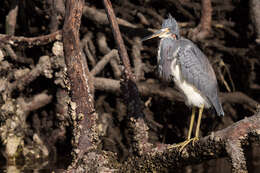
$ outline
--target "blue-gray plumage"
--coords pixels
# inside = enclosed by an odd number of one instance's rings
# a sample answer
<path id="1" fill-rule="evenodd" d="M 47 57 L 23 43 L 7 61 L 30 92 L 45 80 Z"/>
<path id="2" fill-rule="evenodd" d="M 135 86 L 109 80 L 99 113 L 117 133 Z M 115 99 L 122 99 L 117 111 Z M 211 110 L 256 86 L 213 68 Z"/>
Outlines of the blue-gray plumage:
<path id="1" fill-rule="evenodd" d="M 198 135 L 199 131 L 200 121 L 202 115 L 203 107 L 208 108 L 213 107 L 216 111 L 218 115 L 224 115 L 224 113 L 218 97 L 218 89 L 216 77 L 212 67 L 207 58 L 203 53 L 194 43 L 187 39 L 180 36 L 178 25 L 175 19 L 169 14 L 169 18 L 165 20 L 162 25 L 162 29 L 154 34 L 143 39 L 144 40 L 156 37 L 160 37 L 161 38 L 159 46 L 157 59 L 158 61 L 158 68 L 160 77 L 168 81 L 172 81 L 176 84 L 179 89 L 186 97 L 185 101 L 187 105 L 200 108 L 198 121 L 196 131 L 196 135 L 194 139 L 190 139 L 195 114 L 195 110 L 193 107 L 191 122 L 188 136 L 187 140 L 180 144 L 182 148 L 190 142 L 198 139 Z"/>
<path id="2" fill-rule="evenodd" d="M 204 100 L 205 108 L 209 108 L 212 106 L 214 107 L 218 115 L 224 115 L 222 107 L 219 101 L 218 94 L 217 80 L 216 79 L 215 74 L 208 60 L 205 55 L 201 52 L 199 48 L 189 40 L 181 37 L 179 39 L 175 40 L 171 38 L 161 38 L 158 54 L 158 63 L 159 75 L 164 79 L 169 81 L 173 79 L 177 85 L 179 89 L 183 92 L 186 97 L 186 105 L 200 107 L 200 99 L 199 99 L 189 92 L 189 88 L 187 88 L 187 85 L 193 87 L 193 89 L 199 93 Z M 180 72 L 178 77 L 174 73 L 177 69 L 179 65 Z M 197 99 L 197 103 L 192 102 L 193 99 Z"/>

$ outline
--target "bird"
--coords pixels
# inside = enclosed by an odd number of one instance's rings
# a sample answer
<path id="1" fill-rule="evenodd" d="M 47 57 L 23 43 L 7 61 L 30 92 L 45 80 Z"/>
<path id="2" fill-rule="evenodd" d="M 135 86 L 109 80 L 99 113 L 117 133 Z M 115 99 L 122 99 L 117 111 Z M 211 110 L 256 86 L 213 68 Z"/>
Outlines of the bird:
<path id="1" fill-rule="evenodd" d="M 203 110 L 205 109 L 213 108 L 218 116 L 224 116 L 224 112 L 219 98 L 218 91 L 218 85 L 215 73 L 207 57 L 193 42 L 186 38 L 180 36 L 179 28 L 177 23 L 175 19 L 169 13 L 168 18 L 163 20 L 162 26 L 160 30 L 151 35 L 145 37 L 140 41 L 145 41 L 154 38 L 159 37 L 160 39 L 157 58 L 157 62 L 159 77 L 169 82 L 174 82 L 178 90 L 184 94 L 185 98 L 185 104 L 190 107 L 192 107 L 192 110 L 189 128 L 188 135 L 185 141 L 172 146 L 174 147 L 180 147 L 180 150 L 184 150 L 182 149 L 191 142 L 194 144 L 199 138 L 199 132 Z M 197 107 L 199 109 L 196 128 L 195 135 L 192 139 L 191 137 Z"/>

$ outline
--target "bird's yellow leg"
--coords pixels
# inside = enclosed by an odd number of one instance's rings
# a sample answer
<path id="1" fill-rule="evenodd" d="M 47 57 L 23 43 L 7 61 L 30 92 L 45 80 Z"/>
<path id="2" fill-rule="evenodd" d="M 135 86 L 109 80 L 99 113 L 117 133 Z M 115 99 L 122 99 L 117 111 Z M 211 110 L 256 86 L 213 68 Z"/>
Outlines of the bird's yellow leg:
<path id="1" fill-rule="evenodd" d="M 184 141 L 184 142 L 174 145 L 171 147 L 169 148 L 177 147 L 181 147 L 180 150 L 181 151 L 183 150 L 186 145 L 188 145 L 192 140 L 193 146 L 195 141 L 199 140 L 199 132 L 200 126 L 202 115 L 204 109 L 204 105 L 202 105 L 199 110 L 199 114 L 196 128 L 195 137 L 193 138 L 191 138 L 191 135 L 194 122 L 195 114 L 195 107 L 192 108 L 192 113 L 189 129 L 187 140 Z"/>
<path id="2" fill-rule="evenodd" d="M 191 135 L 193 127 L 195 116 L 195 109 L 197 108 L 193 107 L 192 109 L 192 113 L 189 127 L 188 136 L 186 140 L 185 141 L 175 145 L 174 145 L 169 148 L 181 147 L 180 152 L 189 142 L 190 144 L 191 139 Z"/>
<path id="3" fill-rule="evenodd" d="M 195 137 L 193 139 L 193 144 L 194 146 L 194 142 L 198 140 L 199 140 L 199 132 L 200 126 L 202 115 L 204 109 L 204 105 L 202 105 L 199 110 L 199 114 L 196 128 Z"/>
<path id="4" fill-rule="evenodd" d="M 191 137 L 192 130 L 194 122 L 195 116 L 195 109 L 197 108 L 193 107 L 192 109 L 192 113 L 190 123 L 188 134 L 187 140 L 189 140 Z"/>
<path id="5" fill-rule="evenodd" d="M 199 112 L 197 124 L 196 128 L 195 137 L 190 139 L 190 138 L 187 140 L 183 142 L 185 142 L 180 149 L 180 151 L 182 151 L 184 147 L 192 141 L 193 147 L 195 142 L 195 141 L 199 140 L 199 132 L 201 120 L 204 107 L 204 105 L 202 105 L 199 110 Z M 193 120 L 194 122 L 194 119 Z"/>

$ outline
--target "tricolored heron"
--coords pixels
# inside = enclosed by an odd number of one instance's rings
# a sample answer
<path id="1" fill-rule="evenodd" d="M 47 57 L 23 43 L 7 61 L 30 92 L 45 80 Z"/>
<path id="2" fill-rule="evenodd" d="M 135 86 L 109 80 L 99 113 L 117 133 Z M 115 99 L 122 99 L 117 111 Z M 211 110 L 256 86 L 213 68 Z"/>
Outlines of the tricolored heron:
<path id="1" fill-rule="evenodd" d="M 208 108 L 213 107 L 218 115 L 224 115 L 223 109 L 219 100 L 218 91 L 218 87 L 216 77 L 212 67 L 207 58 L 199 48 L 191 41 L 187 39 L 180 36 L 179 29 L 178 25 L 175 19 L 169 14 L 169 18 L 164 20 L 162 25 L 162 29 L 155 33 L 142 39 L 142 41 L 157 37 L 161 38 L 159 45 L 157 60 L 158 64 L 158 68 L 160 77 L 168 81 L 174 81 L 178 88 L 185 96 L 185 102 L 187 106 L 192 106 L 192 112 L 188 134 L 187 139 L 183 142 L 174 146 L 183 148 L 192 141 L 194 142 L 199 139 L 199 131 L 202 114 L 204 108 Z M 199 108 L 199 112 L 196 129 L 195 136 L 193 139 L 191 136 L 195 115 L 195 109 L 197 106 Z"/>

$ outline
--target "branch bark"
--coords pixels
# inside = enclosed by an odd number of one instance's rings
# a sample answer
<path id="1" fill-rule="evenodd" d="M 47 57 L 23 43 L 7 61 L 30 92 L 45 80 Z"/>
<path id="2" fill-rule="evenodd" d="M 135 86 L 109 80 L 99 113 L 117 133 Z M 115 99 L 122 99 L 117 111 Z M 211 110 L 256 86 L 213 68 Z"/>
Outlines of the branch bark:
<path id="1" fill-rule="evenodd" d="M 55 32 L 47 35 L 35 37 L 29 37 L 17 36 L 13 36 L 2 34 L 0 34 L 0 43 L 11 44 L 9 45 L 17 46 L 21 45 L 31 47 L 36 46 L 45 45 L 49 43 L 57 40 L 61 40 L 62 38 L 61 31 L 59 30 Z"/>
<path id="2" fill-rule="evenodd" d="M 112 8 L 112 5 L 110 1 L 108 0 L 103 0 L 104 4 L 109 21 L 112 29 L 114 38 L 117 45 L 119 54 L 124 66 L 124 71 L 127 80 L 131 80 L 133 81 L 135 80 L 135 76 L 133 74 L 131 70 L 131 67 L 128 55 L 122 38 L 119 28 L 116 18 L 116 17 Z"/>
<path id="3" fill-rule="evenodd" d="M 14 35 L 15 33 L 16 24 L 18 11 L 18 0 L 15 0 L 11 2 L 11 9 L 6 17 L 6 22 L 5 26 L 6 30 L 6 34 L 10 35 Z"/>
<path id="4" fill-rule="evenodd" d="M 211 32 L 212 14 L 213 8 L 212 10 L 211 0 L 202 0 L 201 4 L 202 8 L 201 11 L 201 16 L 200 23 L 196 28 L 192 30 L 190 34 L 193 41 L 194 40 L 202 40 L 209 36 L 210 32 Z"/>
<path id="5" fill-rule="evenodd" d="M 252 21 L 255 28 L 256 36 L 256 40 L 255 38 L 256 43 L 260 44 L 260 12 L 259 10 L 260 6 L 260 2 L 256 0 L 250 0 L 249 6 L 250 4 L 250 10 L 251 14 L 250 16 Z"/>
<path id="6" fill-rule="evenodd" d="M 145 154 L 138 158 L 130 158 L 125 162 L 120 171 L 124 172 L 130 170 L 133 172 L 158 172 L 162 171 L 166 169 L 172 169 L 185 166 L 186 165 L 196 164 L 211 159 L 228 156 L 231 162 L 233 172 L 238 173 L 247 172 L 245 164 L 245 161 L 242 147 L 248 145 L 249 145 L 248 141 L 260 141 L 260 112 L 255 114 L 255 115 L 237 122 L 222 130 L 216 132 L 212 132 L 211 135 L 205 137 L 201 139 L 193 146 L 190 144 L 180 153 L 177 148 L 172 149 L 168 149 L 170 145 L 162 144 L 158 145 L 150 152 Z"/>
<path id="7" fill-rule="evenodd" d="M 103 25 L 108 25 L 109 23 L 109 22 L 106 17 L 106 14 L 92 7 L 84 6 L 83 11 L 83 15 L 87 17 L 88 19 Z M 137 26 L 128 22 L 129 21 L 124 20 L 120 18 L 117 18 L 118 23 L 123 26 L 131 28 L 137 28 Z"/>
<path id="8" fill-rule="evenodd" d="M 102 71 L 107 63 L 113 58 L 116 58 L 114 57 L 118 56 L 118 54 L 117 50 L 111 50 L 108 54 L 103 57 L 102 60 L 99 61 L 96 65 L 91 71 L 91 73 L 90 71 L 91 75 L 95 76 L 96 75 Z"/>
<path id="9" fill-rule="evenodd" d="M 76 161 L 82 158 L 84 154 L 92 149 L 96 149 L 96 143 L 98 139 L 95 129 L 97 114 L 95 113 L 93 97 L 91 93 L 91 82 L 88 68 L 85 56 L 82 51 L 80 44 L 79 35 L 79 27 L 80 29 L 82 11 L 84 4 L 84 0 L 67 0 L 66 5 L 65 20 L 63 30 L 63 39 L 65 60 L 67 67 L 67 73 L 70 80 L 70 86 L 72 102 L 76 103 L 70 108 L 75 109 L 76 115 L 71 114 L 73 120 L 75 120 L 74 127 L 74 151 L 77 155 L 76 156 Z"/>
<path id="10" fill-rule="evenodd" d="M 142 154 L 151 148 L 151 144 L 148 141 L 148 127 L 144 121 L 143 116 L 143 107 L 135 81 L 135 77 L 132 72 L 130 63 L 128 55 L 122 38 L 112 6 L 111 2 L 108 0 L 103 0 L 107 15 L 110 22 L 113 33 L 114 38 L 118 48 L 119 54 L 124 66 L 124 80 L 121 84 L 121 92 L 122 90 L 124 100 L 127 106 L 127 113 L 129 117 L 128 125 L 132 131 L 132 138 L 133 147 L 136 153 Z"/>

